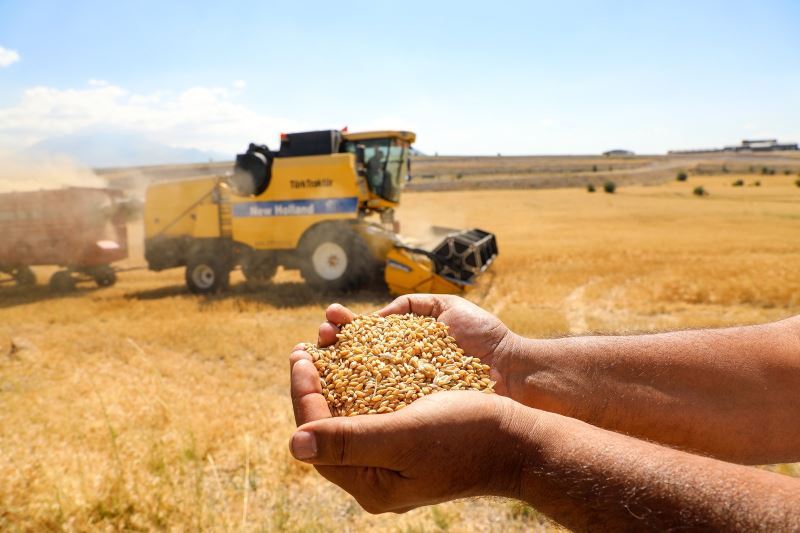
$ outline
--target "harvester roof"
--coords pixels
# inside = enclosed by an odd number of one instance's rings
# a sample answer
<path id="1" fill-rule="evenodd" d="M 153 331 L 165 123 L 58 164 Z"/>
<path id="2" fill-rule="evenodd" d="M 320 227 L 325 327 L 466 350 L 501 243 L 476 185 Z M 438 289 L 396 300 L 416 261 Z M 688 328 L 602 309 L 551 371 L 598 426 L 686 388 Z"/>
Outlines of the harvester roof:
<path id="1" fill-rule="evenodd" d="M 354 141 L 385 138 L 396 138 L 411 143 L 415 142 L 416 137 L 415 133 L 407 131 L 391 130 L 385 130 L 383 131 L 375 131 L 347 133 L 342 134 L 343 138 L 347 140 Z"/>

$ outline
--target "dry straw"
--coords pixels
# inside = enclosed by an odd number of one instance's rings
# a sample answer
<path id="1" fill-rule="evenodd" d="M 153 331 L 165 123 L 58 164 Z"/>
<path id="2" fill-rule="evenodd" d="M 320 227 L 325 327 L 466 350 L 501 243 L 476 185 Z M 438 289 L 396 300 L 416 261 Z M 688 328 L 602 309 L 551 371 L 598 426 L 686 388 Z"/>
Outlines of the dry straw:
<path id="1" fill-rule="evenodd" d="M 444 390 L 474 390 L 493 392 L 493 383 L 489 377 L 489 366 L 481 363 L 480 359 L 466 355 L 449 334 L 448 326 L 430 317 L 406 314 L 383 317 L 375 315 L 358 315 L 352 322 L 341 327 L 337 342 L 332 346 L 321 348 L 311 345 L 306 346 L 320 375 L 322 391 L 334 416 L 348 416 L 383 413 L 399 410 L 425 395 Z"/>

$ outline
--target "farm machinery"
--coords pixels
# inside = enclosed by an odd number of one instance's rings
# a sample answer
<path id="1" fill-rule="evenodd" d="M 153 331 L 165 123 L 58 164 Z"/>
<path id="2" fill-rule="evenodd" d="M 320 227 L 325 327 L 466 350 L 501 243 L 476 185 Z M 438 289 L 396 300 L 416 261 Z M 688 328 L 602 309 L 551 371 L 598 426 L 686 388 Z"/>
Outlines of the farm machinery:
<path id="1" fill-rule="evenodd" d="M 307 283 L 317 289 L 352 290 L 381 277 L 394 295 L 416 292 L 461 293 L 469 289 L 499 254 L 495 235 L 479 229 L 446 232 L 440 243 L 430 248 L 417 247 L 400 236 L 394 214 L 410 170 L 410 149 L 416 134 L 404 131 L 385 131 L 356 133 L 328 130 L 282 135 L 279 151 L 271 151 L 264 145 L 251 144 L 245 153 L 237 155 L 233 170 L 224 176 L 152 184 L 147 190 L 145 204 L 145 255 L 150 269 L 157 271 L 175 267 L 185 267 L 185 282 L 193 293 L 208 293 L 226 289 L 232 269 L 240 266 L 248 281 L 270 281 L 279 266 L 299 270 Z"/>
<path id="2" fill-rule="evenodd" d="M 49 280 L 50 289 L 64 291 L 74 288 L 76 282 L 93 280 L 100 287 L 112 286 L 116 281 L 116 273 L 111 263 L 127 258 L 127 232 L 125 216 L 122 208 L 123 192 L 110 189 L 73 187 L 64 189 L 0 194 L 0 272 L 8 277 L 0 281 L 25 286 L 34 285 L 37 280 L 31 266 L 55 265 L 61 267 Z"/>

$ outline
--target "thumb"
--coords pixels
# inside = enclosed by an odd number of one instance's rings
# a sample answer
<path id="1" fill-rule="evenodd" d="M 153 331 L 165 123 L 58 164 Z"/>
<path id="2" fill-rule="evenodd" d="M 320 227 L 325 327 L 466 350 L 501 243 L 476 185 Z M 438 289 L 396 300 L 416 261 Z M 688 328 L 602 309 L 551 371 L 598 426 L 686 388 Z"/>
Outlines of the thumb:
<path id="1" fill-rule="evenodd" d="M 377 415 L 366 415 L 350 417 L 336 417 L 318 420 L 300 426 L 290 441 L 291 452 L 296 459 L 318 465 L 368 466 L 399 470 L 398 458 L 405 446 L 408 432 L 402 430 L 402 417 L 399 412 Z"/>

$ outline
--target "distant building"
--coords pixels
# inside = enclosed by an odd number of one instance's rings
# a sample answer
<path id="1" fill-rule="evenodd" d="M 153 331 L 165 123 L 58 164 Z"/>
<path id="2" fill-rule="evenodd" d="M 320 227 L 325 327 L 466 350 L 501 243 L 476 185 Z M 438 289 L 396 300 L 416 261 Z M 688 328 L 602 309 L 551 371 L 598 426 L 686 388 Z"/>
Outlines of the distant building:
<path id="1" fill-rule="evenodd" d="M 633 151 L 621 149 L 613 149 L 602 153 L 605 157 L 616 157 L 633 156 L 635 155 Z"/>
<path id="2" fill-rule="evenodd" d="M 741 145 L 734 145 L 726 146 L 721 149 L 705 149 L 683 150 L 670 150 L 668 154 L 687 154 L 700 153 L 723 152 L 758 152 L 781 151 L 795 151 L 800 150 L 800 146 L 796 143 L 781 143 L 774 139 L 746 139 L 741 141 Z"/>
<path id="3" fill-rule="evenodd" d="M 797 143 L 780 143 L 775 139 L 755 139 L 753 140 L 742 140 L 740 145 L 736 146 L 729 146 L 725 147 L 725 151 L 733 151 L 737 152 L 748 151 L 782 151 L 786 150 L 795 151 L 800 149 Z"/>

